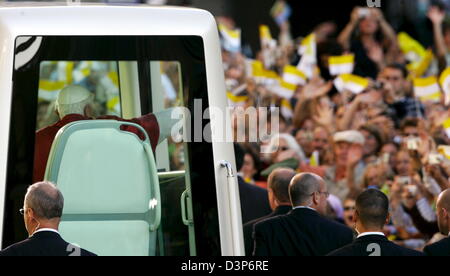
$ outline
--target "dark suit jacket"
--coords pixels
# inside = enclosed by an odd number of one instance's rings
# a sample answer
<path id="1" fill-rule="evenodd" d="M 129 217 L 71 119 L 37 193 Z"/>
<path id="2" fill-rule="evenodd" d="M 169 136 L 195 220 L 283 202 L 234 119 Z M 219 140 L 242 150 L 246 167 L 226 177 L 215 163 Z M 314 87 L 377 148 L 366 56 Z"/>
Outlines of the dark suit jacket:
<path id="1" fill-rule="evenodd" d="M 384 236 L 378 235 L 368 235 L 359 238 L 355 240 L 355 242 L 331 253 L 329 256 L 369 256 L 373 254 L 376 256 L 422 256 L 424 255 L 420 252 L 401 247 L 390 241 Z"/>
<path id="2" fill-rule="evenodd" d="M 428 256 L 450 256 L 450 237 L 448 237 L 438 242 L 433 244 L 426 247 L 425 246 L 424 253 Z"/>
<path id="3" fill-rule="evenodd" d="M 292 206 L 279 206 L 270 214 L 266 216 L 249 222 L 245 224 L 243 228 L 245 247 L 246 256 L 251 256 L 253 252 L 254 246 L 253 234 L 254 230 L 254 225 L 265 220 L 281 215 L 284 215 L 288 213 L 292 210 Z"/>
<path id="4" fill-rule="evenodd" d="M 62 239 L 60 235 L 54 232 L 46 231 L 38 232 L 28 239 L 11 246 L 0 252 L 0 256 L 69 256 L 72 254 L 79 256 L 97 256 L 92 253 L 82 249 L 78 253 L 74 247 Z"/>
<path id="5" fill-rule="evenodd" d="M 269 203 L 267 190 L 261 188 L 247 183 L 240 177 L 238 177 L 238 181 L 240 197 L 241 205 L 242 221 L 243 225 L 250 221 L 269 215 L 272 211 Z"/>
<path id="6" fill-rule="evenodd" d="M 352 242 L 353 238 L 352 230 L 347 227 L 322 217 L 319 213 L 310 209 L 302 208 L 300 209 L 295 209 L 286 215 L 280 216 L 266 220 L 255 225 L 255 245 L 254 256 L 323 256 Z"/>

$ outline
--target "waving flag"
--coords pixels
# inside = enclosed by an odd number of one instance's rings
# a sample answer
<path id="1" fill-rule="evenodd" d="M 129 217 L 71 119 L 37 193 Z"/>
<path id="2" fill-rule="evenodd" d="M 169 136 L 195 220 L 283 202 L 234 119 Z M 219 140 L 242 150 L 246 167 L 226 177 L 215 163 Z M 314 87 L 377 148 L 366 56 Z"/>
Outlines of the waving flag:
<path id="1" fill-rule="evenodd" d="M 449 118 L 443 123 L 443 127 L 448 137 L 450 138 L 450 118 Z"/>
<path id="2" fill-rule="evenodd" d="M 284 67 L 283 78 L 284 81 L 291 84 L 298 85 L 306 85 L 307 79 L 306 75 L 296 67 L 289 65 Z"/>
<path id="3" fill-rule="evenodd" d="M 445 94 L 445 105 L 449 105 L 450 103 L 450 67 L 449 67 L 441 74 L 440 79 L 440 84 Z"/>
<path id="4" fill-rule="evenodd" d="M 315 70 L 317 63 L 317 55 L 316 57 L 317 52 L 316 35 L 313 33 L 303 39 L 298 51 L 301 58 L 299 64 L 297 65 L 297 69 L 305 74 L 307 78 L 311 78 L 314 76 Z"/>
<path id="5" fill-rule="evenodd" d="M 364 91 L 369 85 L 369 80 L 365 78 L 358 76 L 350 74 L 345 74 L 341 75 L 335 79 L 334 84 L 336 88 L 339 92 L 348 91 L 349 91 L 355 94 L 358 94 Z"/>
<path id="6" fill-rule="evenodd" d="M 223 24 L 219 24 L 219 29 L 222 39 L 222 45 L 225 50 L 233 53 L 237 53 L 241 51 L 241 31 L 240 29 L 232 30 Z"/>
<path id="7" fill-rule="evenodd" d="M 285 99 L 290 99 L 294 96 L 297 85 L 296 85 L 289 83 L 286 82 L 282 80 L 281 79 L 278 85 L 276 85 L 272 86 L 271 91 L 275 94 Z"/>
<path id="8" fill-rule="evenodd" d="M 227 96 L 229 104 L 229 106 L 234 107 L 244 107 L 249 99 L 248 96 L 237 96 L 235 95 L 231 92 L 227 92 Z"/>
<path id="9" fill-rule="evenodd" d="M 444 146 L 442 145 L 438 147 L 438 150 L 439 154 L 443 155 L 446 159 L 450 160 L 450 146 Z"/>
<path id="10" fill-rule="evenodd" d="M 334 76 L 345 74 L 351 74 L 354 69 L 355 57 L 352 53 L 351 55 L 335 56 L 330 57 L 329 60 L 329 67 L 330 73 L 333 77 Z"/>
<path id="11" fill-rule="evenodd" d="M 441 90 L 438 82 L 437 77 L 434 76 L 426 78 L 414 79 L 414 88 L 415 96 L 421 100 L 423 102 L 431 101 L 434 102 L 439 102 L 441 99 Z"/>

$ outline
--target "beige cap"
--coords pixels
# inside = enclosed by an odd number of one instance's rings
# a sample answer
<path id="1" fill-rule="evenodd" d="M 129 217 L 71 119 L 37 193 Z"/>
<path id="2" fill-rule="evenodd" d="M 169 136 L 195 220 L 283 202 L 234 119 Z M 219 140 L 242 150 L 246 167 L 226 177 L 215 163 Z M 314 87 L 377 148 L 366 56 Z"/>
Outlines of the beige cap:
<path id="1" fill-rule="evenodd" d="M 365 140 L 364 136 L 358 131 L 352 130 L 351 131 L 347 131 L 339 132 L 335 134 L 333 140 L 335 143 L 340 142 L 345 142 L 353 144 L 358 144 L 363 145 L 365 144 Z"/>
<path id="2" fill-rule="evenodd" d="M 92 94 L 91 94 L 89 90 L 88 90 L 82 86 L 76 85 L 70 85 L 61 90 L 56 101 L 57 105 L 70 105 L 80 103 L 89 100 Z"/>

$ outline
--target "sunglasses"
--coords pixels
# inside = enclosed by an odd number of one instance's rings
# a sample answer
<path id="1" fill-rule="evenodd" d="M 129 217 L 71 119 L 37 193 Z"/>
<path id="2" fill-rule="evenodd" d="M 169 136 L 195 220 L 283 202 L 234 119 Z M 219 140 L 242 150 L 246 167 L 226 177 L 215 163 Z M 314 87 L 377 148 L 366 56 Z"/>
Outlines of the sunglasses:
<path id="1" fill-rule="evenodd" d="M 349 206 L 343 208 L 345 209 L 343 210 L 348 211 L 354 211 L 355 209 L 355 207 L 347 207 Z"/>

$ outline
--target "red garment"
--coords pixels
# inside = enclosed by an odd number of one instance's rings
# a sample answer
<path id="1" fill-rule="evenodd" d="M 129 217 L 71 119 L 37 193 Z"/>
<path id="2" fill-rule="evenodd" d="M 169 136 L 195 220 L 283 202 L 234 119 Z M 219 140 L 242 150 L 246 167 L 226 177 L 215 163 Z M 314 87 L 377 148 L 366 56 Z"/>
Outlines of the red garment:
<path id="1" fill-rule="evenodd" d="M 44 178 L 47 163 L 53 141 L 56 135 L 61 128 L 70 123 L 83 120 L 91 120 L 93 119 L 77 114 L 69 114 L 56 123 L 40 130 L 36 134 L 35 147 L 34 162 L 33 183 L 35 183 L 43 180 Z M 149 137 L 154 152 L 159 140 L 160 131 L 156 117 L 152 114 L 148 114 L 138 118 L 127 120 L 114 116 L 102 116 L 97 119 L 102 119 L 115 120 L 119 121 L 135 123 L 143 127 L 147 133 Z M 130 127 L 125 127 L 122 129 L 136 134 L 142 139 L 143 139 L 142 135 L 136 128 Z"/>

